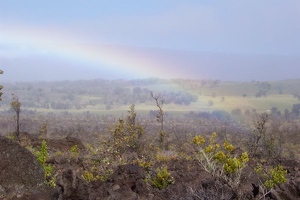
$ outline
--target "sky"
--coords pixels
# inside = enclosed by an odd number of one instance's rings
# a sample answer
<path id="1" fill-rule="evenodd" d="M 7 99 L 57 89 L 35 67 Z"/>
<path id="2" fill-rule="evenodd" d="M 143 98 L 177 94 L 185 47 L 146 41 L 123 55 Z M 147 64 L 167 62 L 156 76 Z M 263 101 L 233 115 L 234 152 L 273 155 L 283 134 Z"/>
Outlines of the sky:
<path id="1" fill-rule="evenodd" d="M 153 0 L 149 1 L 143 0 L 33 0 L 0 0 L 0 69 L 4 69 L 4 75 L 0 78 L 5 81 L 32 80 L 58 80 L 106 78 L 110 79 L 123 78 L 146 78 L 150 77 L 169 78 L 205 78 L 231 80 L 250 80 L 254 79 L 265 80 L 295 78 L 300 78 L 300 0 L 194 0 Z"/>

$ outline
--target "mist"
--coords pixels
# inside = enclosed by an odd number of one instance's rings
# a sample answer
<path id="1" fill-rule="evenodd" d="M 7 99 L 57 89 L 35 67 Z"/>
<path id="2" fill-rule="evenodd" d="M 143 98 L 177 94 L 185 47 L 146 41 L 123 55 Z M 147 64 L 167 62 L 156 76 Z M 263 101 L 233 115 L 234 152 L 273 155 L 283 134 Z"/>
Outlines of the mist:
<path id="1" fill-rule="evenodd" d="M 159 63 L 159 66 L 152 66 L 156 68 L 154 77 L 160 78 L 206 79 L 215 79 L 227 81 L 249 81 L 253 80 L 262 81 L 266 81 L 292 79 L 300 78 L 299 74 L 300 58 L 290 56 L 246 55 L 214 53 L 202 53 L 186 51 L 179 51 L 162 49 L 140 48 L 127 48 L 133 54 L 137 53 L 141 54 L 149 60 L 156 61 L 153 63 Z M 7 81 L 11 82 L 18 81 L 48 81 L 71 80 L 111 79 L 140 79 L 153 77 L 153 74 L 140 76 L 135 71 L 145 70 L 142 65 L 139 69 L 126 68 L 122 71 L 102 65 L 85 62 L 77 62 L 71 59 L 65 59 L 60 57 L 50 56 L 42 56 L 37 54 L 24 57 L 0 57 L 0 68 L 4 71 L 4 75 L 1 77 L 2 81 Z M 170 73 L 166 74 L 159 70 L 166 67 Z M 175 70 L 179 70 L 180 75 L 171 73 Z"/>

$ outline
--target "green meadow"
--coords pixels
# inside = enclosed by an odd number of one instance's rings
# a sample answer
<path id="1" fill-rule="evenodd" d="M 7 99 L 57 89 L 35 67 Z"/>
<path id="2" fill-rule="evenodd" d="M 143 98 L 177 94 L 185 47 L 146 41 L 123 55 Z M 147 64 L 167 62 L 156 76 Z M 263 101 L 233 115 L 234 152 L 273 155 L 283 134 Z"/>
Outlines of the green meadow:
<path id="1" fill-rule="evenodd" d="M 9 108 L 11 98 L 8 94 L 12 93 L 18 96 L 22 104 L 23 109 L 46 113 L 75 113 L 79 114 L 86 113 L 93 113 L 103 115 L 108 115 L 121 116 L 126 114 L 131 104 L 135 104 L 136 111 L 142 115 L 148 115 L 150 110 L 157 110 L 154 99 L 150 95 L 151 92 L 165 102 L 163 106 L 164 111 L 176 115 L 187 113 L 191 111 L 201 111 L 210 112 L 216 110 L 221 110 L 229 112 L 235 109 L 240 109 L 242 112 L 255 110 L 258 112 L 265 112 L 270 110 L 274 107 L 282 113 L 287 109 L 291 111 L 294 104 L 300 103 L 299 99 L 300 89 L 300 79 L 269 82 L 260 82 L 256 81 L 246 82 L 236 82 L 212 80 L 193 80 L 177 79 L 171 80 L 149 79 L 135 81 L 123 80 L 109 80 L 75 81 L 67 82 L 31 83 L 24 83 L 4 84 L 4 92 L 2 108 L 4 110 Z"/>

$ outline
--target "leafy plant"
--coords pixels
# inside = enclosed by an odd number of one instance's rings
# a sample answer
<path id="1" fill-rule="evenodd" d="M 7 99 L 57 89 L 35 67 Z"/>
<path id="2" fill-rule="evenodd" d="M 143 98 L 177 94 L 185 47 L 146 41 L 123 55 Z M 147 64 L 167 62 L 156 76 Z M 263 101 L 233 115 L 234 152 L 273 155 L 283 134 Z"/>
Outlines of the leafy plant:
<path id="1" fill-rule="evenodd" d="M 75 145 L 70 148 L 70 152 L 72 157 L 78 157 L 80 153 L 80 151 L 78 147 L 78 145 Z"/>
<path id="2" fill-rule="evenodd" d="M 86 182 L 97 181 L 95 180 L 105 181 L 108 177 L 108 176 L 112 174 L 113 170 L 114 156 L 110 153 L 110 149 L 106 146 L 100 148 L 96 148 L 92 145 L 90 143 L 87 147 L 87 151 L 83 159 L 84 169 L 84 170 L 81 176 Z"/>
<path id="3" fill-rule="evenodd" d="M 203 136 L 198 135 L 194 137 L 192 141 L 196 148 L 195 156 L 203 168 L 213 176 L 223 178 L 227 182 L 230 187 L 236 188 L 240 183 L 240 179 L 242 171 L 249 159 L 247 152 L 243 152 L 240 156 L 235 155 L 231 152 L 236 148 L 226 140 L 222 144 L 216 143 L 217 134 L 213 133 L 207 143 Z"/>
<path id="4" fill-rule="evenodd" d="M 119 119 L 118 121 L 113 128 L 109 130 L 113 138 L 112 144 L 113 154 L 118 157 L 120 158 L 125 152 L 137 152 L 140 147 L 140 139 L 145 132 L 145 128 L 141 125 L 137 125 L 135 120 L 136 114 L 134 109 L 134 105 L 130 106 L 130 111 L 128 111 L 129 115 L 127 116 L 127 120 Z"/>
<path id="5" fill-rule="evenodd" d="M 279 165 L 275 167 L 273 167 L 268 170 L 264 169 L 262 165 L 258 165 L 255 169 L 256 173 L 262 176 L 263 182 L 260 186 L 263 192 L 263 194 L 262 198 L 263 198 L 272 191 L 272 189 L 276 186 L 274 185 L 278 185 L 287 181 L 286 178 L 287 170 L 284 169 L 283 166 Z"/>
<path id="6" fill-rule="evenodd" d="M 86 182 L 89 182 L 97 180 L 93 173 L 85 170 L 81 176 Z"/>
<path id="7" fill-rule="evenodd" d="M 48 157 L 48 148 L 45 140 L 43 140 L 41 145 L 39 148 L 39 150 L 36 150 L 34 153 L 37 159 L 37 160 L 42 167 L 44 171 L 44 173 L 45 183 L 50 186 L 55 187 L 56 187 L 56 178 L 57 177 L 53 176 L 53 167 L 51 164 L 47 164 L 46 162 Z"/>
<path id="8" fill-rule="evenodd" d="M 17 139 L 19 139 L 20 129 L 20 121 L 21 105 L 22 105 L 21 102 L 20 102 L 18 97 L 12 94 L 12 98 L 13 98 L 12 102 L 10 104 L 11 109 L 16 113 L 16 135 Z"/>
<path id="9" fill-rule="evenodd" d="M 161 189 L 160 190 L 165 188 L 169 185 L 174 183 L 175 181 L 174 179 L 168 171 L 168 169 L 165 165 L 164 167 L 160 168 L 157 169 L 157 173 L 155 178 L 152 181 L 152 186 L 155 188 Z"/>
<path id="10" fill-rule="evenodd" d="M 46 137 L 47 133 L 47 122 L 44 122 L 41 129 L 40 128 L 39 133 L 40 137 Z"/>

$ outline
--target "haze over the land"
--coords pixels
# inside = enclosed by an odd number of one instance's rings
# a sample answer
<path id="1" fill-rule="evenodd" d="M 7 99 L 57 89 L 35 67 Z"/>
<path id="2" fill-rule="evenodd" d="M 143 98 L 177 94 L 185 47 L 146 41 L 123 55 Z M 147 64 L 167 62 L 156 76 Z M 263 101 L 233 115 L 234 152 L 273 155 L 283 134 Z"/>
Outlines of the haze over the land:
<path id="1" fill-rule="evenodd" d="M 299 24 L 300 14 L 300 1 L 294 0 L 282 1 L 278 0 L 212 1 L 181 0 L 163 1 L 141 1 L 125 0 L 119 1 L 71 0 L 59 1 L 55 0 L 49 1 L 30 0 L 26 1 L 11 0 L 0 2 L 0 68 L 6 73 L 0 78 L 5 81 L 56 80 L 67 80 L 104 78 L 109 79 L 121 78 L 125 79 L 154 77 L 167 78 L 186 78 L 201 79 L 205 78 L 227 80 L 272 80 L 300 78 L 300 28 Z"/>

